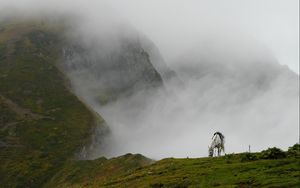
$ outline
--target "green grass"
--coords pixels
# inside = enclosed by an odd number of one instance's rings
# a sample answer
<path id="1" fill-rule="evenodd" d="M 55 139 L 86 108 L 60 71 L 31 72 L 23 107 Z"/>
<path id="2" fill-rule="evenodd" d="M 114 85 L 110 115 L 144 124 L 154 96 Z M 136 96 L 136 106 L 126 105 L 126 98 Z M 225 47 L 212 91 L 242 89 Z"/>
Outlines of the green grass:
<path id="1" fill-rule="evenodd" d="M 268 160 L 259 159 L 249 162 L 242 162 L 242 154 L 236 154 L 232 155 L 215 158 L 175 159 L 173 158 L 164 159 L 151 164 L 146 165 L 148 161 L 144 159 L 145 163 L 138 164 L 143 158 L 137 158 L 132 155 L 123 156 L 108 160 L 104 159 L 100 159 L 93 161 L 75 161 L 71 164 L 65 166 L 63 171 L 59 173 L 52 179 L 49 187 L 136 187 L 140 188 L 147 187 L 168 187 L 172 188 L 177 187 L 252 187 L 299 187 L 300 183 L 300 169 L 299 158 L 293 157 L 280 159 Z"/>
<path id="2" fill-rule="evenodd" d="M 53 177 L 51 181 L 49 181 L 46 187 L 73 187 L 77 185 L 75 184 L 87 186 L 97 185 L 97 181 L 103 182 L 107 181 L 111 181 L 123 174 L 129 174 L 133 172 L 137 169 L 142 167 L 148 165 L 153 162 L 153 161 L 139 154 L 134 155 L 130 154 L 126 154 L 126 155 L 110 159 L 107 159 L 103 157 L 95 160 L 77 161 L 69 161 L 69 163 L 65 164 L 64 168 Z"/>

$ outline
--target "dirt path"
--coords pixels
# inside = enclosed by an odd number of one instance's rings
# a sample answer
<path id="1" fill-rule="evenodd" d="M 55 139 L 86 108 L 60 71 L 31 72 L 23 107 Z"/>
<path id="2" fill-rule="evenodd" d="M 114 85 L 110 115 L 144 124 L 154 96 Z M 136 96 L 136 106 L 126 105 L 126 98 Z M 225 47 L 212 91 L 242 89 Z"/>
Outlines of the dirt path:
<path id="1" fill-rule="evenodd" d="M 45 116 L 35 113 L 33 113 L 30 109 L 24 108 L 15 103 L 11 100 L 5 97 L 0 94 L 0 101 L 1 101 L 9 108 L 18 115 L 23 118 L 28 117 L 36 120 L 39 119 L 46 118 L 50 118 L 52 117 Z"/>

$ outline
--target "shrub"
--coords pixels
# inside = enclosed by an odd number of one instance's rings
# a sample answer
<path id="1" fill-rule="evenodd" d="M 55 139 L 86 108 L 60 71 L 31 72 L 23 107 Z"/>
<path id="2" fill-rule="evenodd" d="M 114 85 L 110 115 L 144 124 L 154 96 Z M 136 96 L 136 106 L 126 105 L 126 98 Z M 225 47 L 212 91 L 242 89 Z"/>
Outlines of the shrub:
<path id="1" fill-rule="evenodd" d="M 300 144 L 297 143 L 291 147 L 290 146 L 287 152 L 287 156 L 290 157 L 300 157 Z"/>
<path id="2" fill-rule="evenodd" d="M 285 152 L 278 148 L 274 147 L 272 148 L 268 148 L 267 150 L 263 150 L 260 154 L 260 158 L 263 159 L 278 159 L 285 158 L 286 156 Z"/>
<path id="3" fill-rule="evenodd" d="M 241 162 L 254 161 L 258 159 L 257 155 L 253 153 L 245 152 L 247 153 L 242 153 L 241 156 Z"/>

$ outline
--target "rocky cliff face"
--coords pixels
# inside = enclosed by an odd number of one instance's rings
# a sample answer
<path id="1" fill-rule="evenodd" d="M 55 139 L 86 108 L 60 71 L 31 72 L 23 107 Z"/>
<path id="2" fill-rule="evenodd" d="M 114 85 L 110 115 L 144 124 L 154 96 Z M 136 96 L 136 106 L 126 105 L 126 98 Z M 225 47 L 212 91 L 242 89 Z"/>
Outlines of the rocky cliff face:
<path id="1" fill-rule="evenodd" d="M 143 49 L 138 41 L 120 40 L 120 45 L 112 51 L 100 51 L 101 47 L 106 47 L 98 44 L 92 48 L 90 47 L 84 47 L 74 43 L 67 46 L 62 49 L 63 55 L 64 56 L 63 69 L 67 74 L 69 76 L 76 91 L 79 95 L 88 100 L 92 99 L 97 101 L 101 104 L 104 104 L 121 96 L 127 96 L 132 94 L 137 91 L 161 86 L 163 83 L 161 76 L 153 66 L 150 60 L 149 54 Z"/>
<path id="2" fill-rule="evenodd" d="M 159 53 L 150 50 L 156 48 L 145 38 L 141 38 L 137 32 L 126 28 L 125 30 L 117 31 L 110 35 L 100 36 L 96 35 L 92 41 L 86 39 L 87 36 L 82 33 L 71 32 L 77 37 L 68 37 L 65 44 L 62 49 L 62 54 L 63 58 L 60 64 L 61 69 L 69 79 L 71 83 L 71 87 L 74 92 L 79 97 L 91 108 L 101 114 L 104 112 L 100 109 L 111 103 L 115 103 L 124 104 L 120 101 L 131 101 L 132 106 L 146 107 L 146 99 L 152 94 L 161 88 L 164 88 L 164 76 L 170 71 L 166 65 L 158 66 L 163 60 Z M 100 127 L 97 127 L 92 138 L 93 142 L 91 146 L 83 148 L 81 157 L 86 158 L 95 158 L 108 153 L 103 150 L 109 150 L 109 139 L 110 135 L 115 133 Z M 103 116 L 103 118 L 110 117 L 110 113 Z M 133 97 L 139 94 L 144 98 L 139 97 Z M 111 122 L 108 122 L 108 127 L 112 126 Z M 115 114 L 123 116 L 125 114 Z M 147 53 L 149 49 L 151 53 Z"/>

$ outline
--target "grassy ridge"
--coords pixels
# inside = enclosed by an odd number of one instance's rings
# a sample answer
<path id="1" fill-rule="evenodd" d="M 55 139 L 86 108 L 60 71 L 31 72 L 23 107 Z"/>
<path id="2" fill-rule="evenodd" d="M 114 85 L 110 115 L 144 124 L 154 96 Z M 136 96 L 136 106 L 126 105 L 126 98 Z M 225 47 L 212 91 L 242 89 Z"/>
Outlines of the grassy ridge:
<path id="1" fill-rule="evenodd" d="M 64 77 L 56 67 L 55 64 L 60 60 L 62 39 L 55 29 L 44 26 L 42 23 L 24 23 L 11 22 L 1 24 L 0 37 L 0 165 L 0 187 L 39 187 L 51 178 L 61 167 L 65 163 L 67 159 L 73 158 L 76 151 L 90 140 L 90 132 L 94 124 L 94 118 L 91 112 L 70 92 L 66 86 Z"/>
<path id="2" fill-rule="evenodd" d="M 133 172 L 137 169 L 139 169 L 152 163 L 153 161 L 139 154 L 126 154 L 126 155 L 110 159 L 107 159 L 103 157 L 95 160 L 77 161 L 69 161 L 69 163 L 65 164 L 64 168 L 53 177 L 48 183 L 45 187 L 82 187 L 80 186 L 89 187 L 93 185 L 97 187 L 98 183 L 95 182 L 103 182 L 112 181 L 120 176 L 124 174 L 129 174 Z"/>
<path id="3" fill-rule="evenodd" d="M 294 187 L 299 187 L 300 183 L 300 169 L 299 158 L 293 157 L 278 159 L 258 159 L 254 161 L 244 161 L 244 154 L 236 154 L 215 158 L 179 159 L 170 158 L 161 160 L 149 165 L 125 165 L 139 162 L 142 159 L 131 157 L 135 155 L 129 155 L 109 160 L 100 159 L 93 161 L 83 161 L 75 162 L 70 165 L 65 166 L 65 170 L 61 173 L 52 179 L 50 187 L 125 187 L 149 188 L 168 187 L 172 188 L 199 187 L 285 187 L 289 188 Z M 122 169 L 111 174 L 111 169 Z"/>

